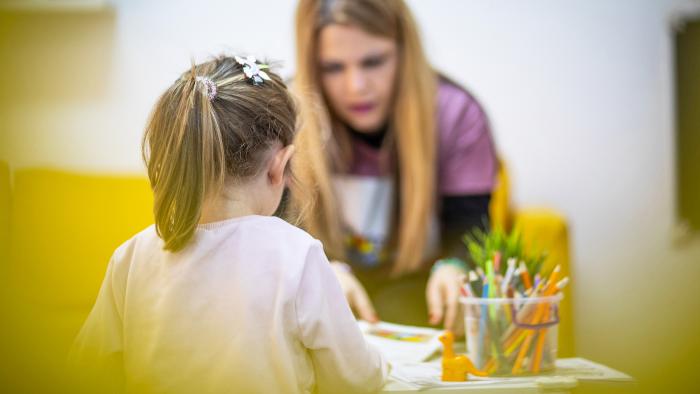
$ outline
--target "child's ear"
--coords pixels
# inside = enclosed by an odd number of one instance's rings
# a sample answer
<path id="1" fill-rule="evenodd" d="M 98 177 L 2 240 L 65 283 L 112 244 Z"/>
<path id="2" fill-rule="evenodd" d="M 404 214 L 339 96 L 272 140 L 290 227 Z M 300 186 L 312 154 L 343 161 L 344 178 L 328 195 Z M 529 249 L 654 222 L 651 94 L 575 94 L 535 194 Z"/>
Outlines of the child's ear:
<path id="1" fill-rule="evenodd" d="M 277 185 L 284 182 L 285 170 L 295 150 L 295 145 L 289 145 L 277 151 L 272 158 L 268 172 L 268 177 L 272 185 Z"/>

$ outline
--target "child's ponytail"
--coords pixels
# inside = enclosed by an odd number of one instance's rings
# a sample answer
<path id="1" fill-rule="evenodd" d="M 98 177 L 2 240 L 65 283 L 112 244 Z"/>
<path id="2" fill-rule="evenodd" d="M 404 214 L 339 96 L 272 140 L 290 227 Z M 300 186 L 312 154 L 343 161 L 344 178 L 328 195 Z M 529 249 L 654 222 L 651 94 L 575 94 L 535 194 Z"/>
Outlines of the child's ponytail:
<path id="1" fill-rule="evenodd" d="M 149 148 L 144 154 L 154 194 L 154 211 L 156 230 L 164 241 L 166 250 L 176 251 L 181 249 L 192 236 L 201 214 L 202 203 L 208 190 L 220 183 L 225 172 L 223 149 L 221 134 L 213 115 L 211 104 L 208 99 L 206 87 L 197 79 L 195 66 L 187 73 L 170 89 L 161 97 L 144 136 L 144 146 Z"/>
<path id="2" fill-rule="evenodd" d="M 166 250 L 180 251 L 192 237 L 200 219 L 203 202 L 220 191 L 227 177 L 242 179 L 256 174 L 262 165 L 262 152 L 278 141 L 285 145 L 292 143 L 295 131 L 296 113 L 293 102 L 280 78 L 270 71 L 271 80 L 259 85 L 250 83 L 238 63 L 231 58 L 223 57 L 191 68 L 162 95 L 154 109 L 143 138 L 143 154 L 154 195 L 154 211 L 156 231 L 164 241 Z"/>

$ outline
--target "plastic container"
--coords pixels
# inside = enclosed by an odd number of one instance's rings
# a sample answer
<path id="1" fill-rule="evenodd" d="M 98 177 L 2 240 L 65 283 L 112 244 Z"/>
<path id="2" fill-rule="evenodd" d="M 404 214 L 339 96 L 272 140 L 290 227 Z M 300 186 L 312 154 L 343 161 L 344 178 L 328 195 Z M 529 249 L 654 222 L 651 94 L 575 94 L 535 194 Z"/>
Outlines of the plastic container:
<path id="1" fill-rule="evenodd" d="M 461 301 L 465 308 L 465 327 L 466 347 L 468 356 L 477 367 L 491 375 L 504 376 L 534 374 L 554 369 L 557 355 L 557 341 L 559 317 L 559 303 L 564 296 L 560 293 L 552 296 L 527 298 L 484 298 L 462 297 Z"/>

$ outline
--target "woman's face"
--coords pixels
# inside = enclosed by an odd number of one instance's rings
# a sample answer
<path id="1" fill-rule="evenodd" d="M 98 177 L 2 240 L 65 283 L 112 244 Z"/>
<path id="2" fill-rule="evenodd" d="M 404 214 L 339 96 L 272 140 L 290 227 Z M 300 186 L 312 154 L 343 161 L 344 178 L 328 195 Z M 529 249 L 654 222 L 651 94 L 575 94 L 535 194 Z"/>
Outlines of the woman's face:
<path id="1" fill-rule="evenodd" d="M 397 74 L 397 45 L 393 39 L 372 35 L 356 27 L 336 24 L 332 24 L 322 28 L 319 37 L 319 48 L 318 59 L 322 89 L 335 115 L 359 132 L 374 132 L 384 125 L 393 103 L 394 82 Z"/>

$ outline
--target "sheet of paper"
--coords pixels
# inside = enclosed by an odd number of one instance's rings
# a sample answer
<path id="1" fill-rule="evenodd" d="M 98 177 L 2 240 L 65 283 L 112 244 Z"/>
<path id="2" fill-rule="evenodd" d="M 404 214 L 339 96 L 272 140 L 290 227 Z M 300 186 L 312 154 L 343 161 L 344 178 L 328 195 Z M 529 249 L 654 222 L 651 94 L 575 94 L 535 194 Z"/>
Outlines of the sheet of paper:
<path id="1" fill-rule="evenodd" d="M 468 381 L 462 382 L 443 382 L 441 379 L 441 363 L 439 359 L 435 361 L 426 363 L 402 363 L 392 364 L 391 377 L 408 385 L 420 389 L 427 389 L 435 387 L 467 387 L 492 385 L 507 386 L 525 386 L 532 385 L 532 379 L 516 378 L 481 378 L 470 375 Z"/>
<path id="2" fill-rule="evenodd" d="M 394 324 L 383 322 L 372 324 L 363 321 L 359 321 L 360 327 L 367 341 L 379 349 L 390 363 L 416 363 L 427 360 L 431 356 L 442 349 L 442 344 L 437 337 L 443 332 L 435 329 Z"/>

